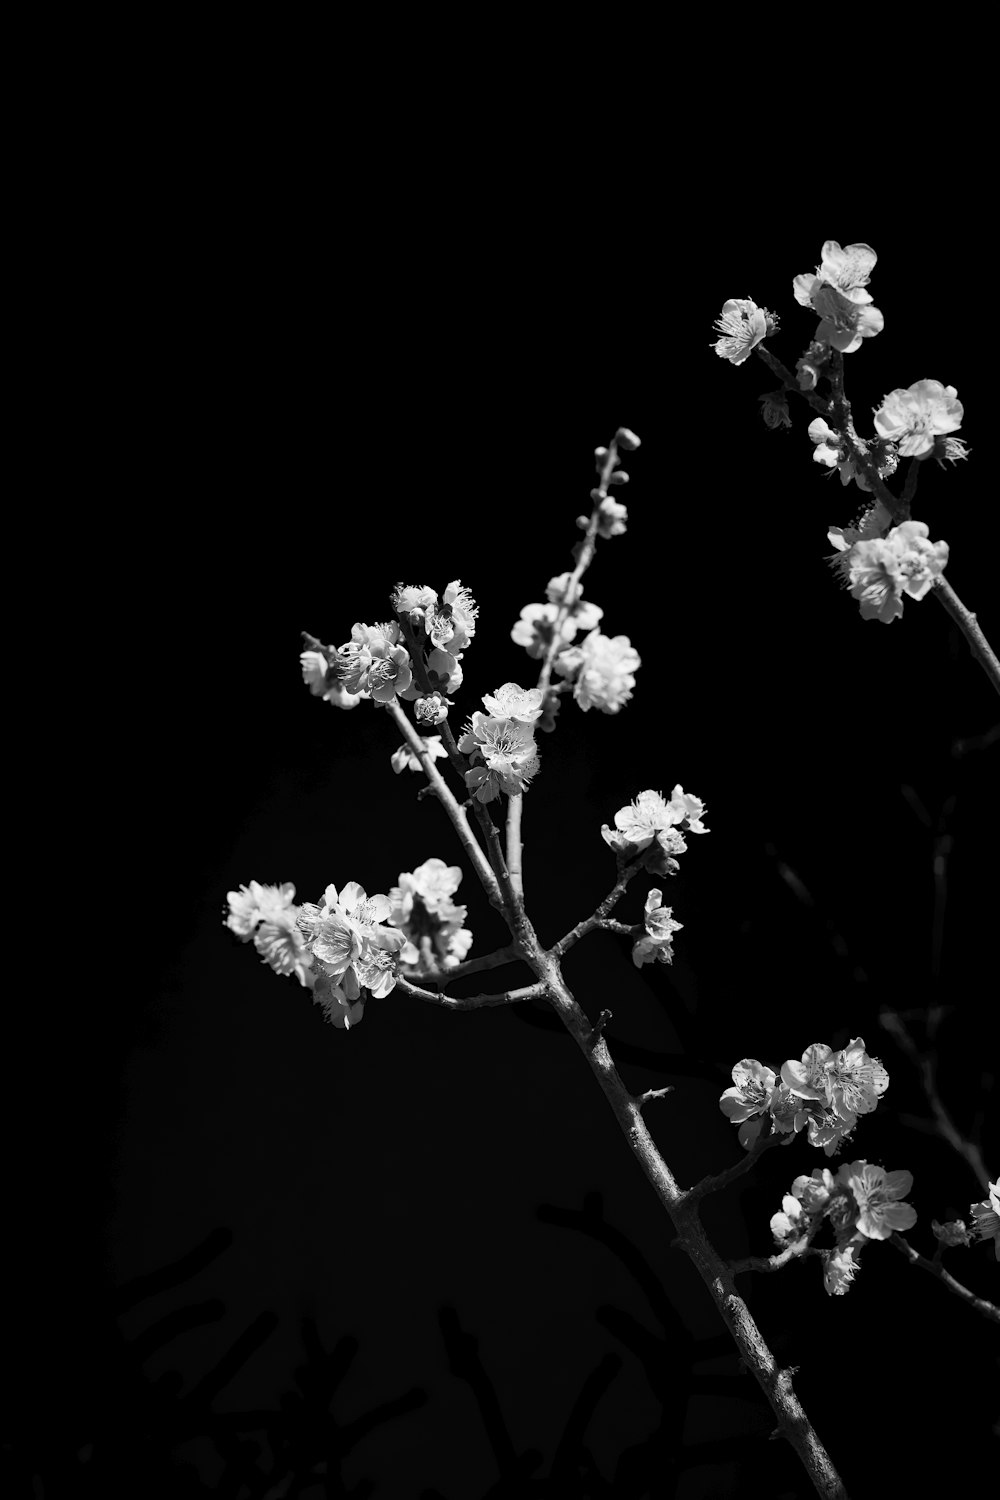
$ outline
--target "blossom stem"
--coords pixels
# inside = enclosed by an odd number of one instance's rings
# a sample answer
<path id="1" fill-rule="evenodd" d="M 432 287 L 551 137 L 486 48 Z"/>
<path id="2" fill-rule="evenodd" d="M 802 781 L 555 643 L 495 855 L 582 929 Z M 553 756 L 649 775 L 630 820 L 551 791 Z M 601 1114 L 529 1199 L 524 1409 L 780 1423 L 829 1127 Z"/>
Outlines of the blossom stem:
<path id="1" fill-rule="evenodd" d="M 523 883 L 521 825 L 523 794 L 519 791 L 509 794 L 506 824 L 506 861 L 513 889 L 518 898 L 522 903 L 524 898 Z"/>
<path id="2" fill-rule="evenodd" d="M 783 383 L 784 388 L 799 394 L 815 410 L 825 417 L 829 415 L 831 404 L 813 391 L 804 390 L 799 384 L 797 380 L 782 362 L 776 358 L 764 344 L 758 344 L 755 351 Z"/>
<path id="3" fill-rule="evenodd" d="M 422 740 L 396 701 L 391 699 L 385 706 L 394 720 L 408 746 L 418 758 L 430 784 L 444 807 L 492 905 L 502 910 L 503 900 L 497 879 L 473 834 L 466 815 L 435 766 L 425 748 Z"/>
<path id="4" fill-rule="evenodd" d="M 551 957 L 558 959 L 582 937 L 603 925 L 604 921 L 624 894 L 630 880 L 644 865 L 644 851 L 640 857 L 621 869 L 617 883 L 609 894 L 596 909 L 592 916 L 580 922 L 549 950 Z"/>
<path id="5" fill-rule="evenodd" d="M 902 500 L 911 506 L 915 495 L 922 465 L 922 461 L 916 458 L 910 458 L 902 495 Z"/>
<path id="6" fill-rule="evenodd" d="M 844 357 L 842 352 L 833 350 L 830 361 L 830 378 L 833 392 L 832 405 L 834 419 L 832 425 L 840 434 L 856 465 L 863 473 L 873 494 L 882 502 L 896 526 L 910 519 L 910 503 L 907 497 L 897 498 L 880 477 L 864 444 L 857 441 L 852 429 L 850 402 L 846 398 L 844 383 Z"/>
<path id="7" fill-rule="evenodd" d="M 976 615 L 964 605 L 944 576 L 940 574 L 933 585 L 933 593 L 961 630 L 966 639 L 972 654 L 986 672 L 997 692 L 1000 693 L 1000 663 L 978 623 Z"/>
<path id="8" fill-rule="evenodd" d="M 703 1178 L 688 1190 L 688 1196 L 693 1199 L 699 1199 L 710 1193 L 721 1190 L 752 1170 L 758 1158 L 768 1149 L 778 1144 L 782 1144 L 787 1137 L 777 1130 L 759 1139 L 740 1162 L 716 1175 Z"/>
<path id="9" fill-rule="evenodd" d="M 699 1219 L 697 1205 L 679 1185 L 658 1150 L 642 1118 L 640 1102 L 627 1091 L 615 1067 L 603 1036 L 597 1035 L 563 980 L 556 956 L 537 949 L 526 954 L 535 972 L 547 980 L 547 997 L 582 1052 L 606 1096 L 631 1149 L 670 1218 L 677 1235 L 677 1244 L 690 1258 L 706 1286 L 747 1367 L 757 1380 L 777 1419 L 779 1430 L 793 1446 L 817 1493 L 827 1500 L 847 1500 L 847 1491 L 792 1387 L 792 1370 L 780 1369 L 745 1303 L 736 1291 L 732 1272 L 711 1244 Z"/>
<path id="10" fill-rule="evenodd" d="M 600 516 L 601 501 L 607 496 L 609 479 L 618 462 L 617 441 L 613 438 L 609 446 L 601 471 L 601 478 L 588 525 L 575 568 L 566 586 L 563 598 L 552 625 L 552 636 L 549 642 L 536 686 L 544 695 L 548 689 L 554 660 L 562 644 L 562 628 L 576 600 L 576 590 L 580 579 L 590 563 L 595 549 Z"/>
<path id="11" fill-rule="evenodd" d="M 769 1257 L 747 1257 L 730 1263 L 731 1272 L 736 1275 L 749 1271 L 768 1273 L 777 1271 L 793 1260 L 810 1255 L 820 1255 L 822 1252 L 812 1247 L 809 1242 L 822 1221 L 818 1218 L 810 1233 L 794 1241 L 783 1250 Z"/>
<path id="12" fill-rule="evenodd" d="M 936 1263 L 916 1251 L 904 1236 L 897 1232 L 891 1235 L 890 1242 L 915 1265 L 935 1276 L 952 1292 L 961 1298 L 976 1311 L 991 1321 L 1000 1323 L 1000 1308 L 987 1300 L 979 1297 L 955 1279 L 940 1263 Z"/>
<path id="13" fill-rule="evenodd" d="M 452 967 L 421 972 L 417 976 L 423 984 L 436 983 L 444 986 L 456 979 L 472 973 L 515 962 L 520 961 L 521 955 L 511 944 L 490 954 L 463 961 Z"/>
<path id="14" fill-rule="evenodd" d="M 937 1133 L 965 1160 L 984 1188 L 988 1191 L 990 1179 L 984 1159 L 976 1144 L 962 1135 L 944 1104 L 938 1091 L 933 1057 L 919 1047 L 900 1016 L 888 1008 L 884 1008 L 879 1015 L 880 1024 L 894 1039 L 919 1075 L 925 1096 L 933 1114 Z"/>
<path id="15" fill-rule="evenodd" d="M 497 993 L 490 993 L 467 997 L 454 997 L 427 990 L 413 984 L 398 974 L 394 988 L 411 997 L 453 1011 L 463 1011 L 481 1008 L 502 1006 L 544 996 L 546 992 L 546 985 L 540 982 L 524 987 Z"/>

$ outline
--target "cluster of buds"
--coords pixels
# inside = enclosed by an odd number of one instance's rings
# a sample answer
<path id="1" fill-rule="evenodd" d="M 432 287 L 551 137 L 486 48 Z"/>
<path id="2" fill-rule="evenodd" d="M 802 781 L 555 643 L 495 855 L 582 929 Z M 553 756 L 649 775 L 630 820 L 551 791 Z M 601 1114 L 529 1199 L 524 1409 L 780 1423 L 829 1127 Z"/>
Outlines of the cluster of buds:
<path id="1" fill-rule="evenodd" d="M 616 812 L 614 831 L 605 823 L 600 831 L 604 840 L 616 853 L 619 870 L 642 854 L 642 867 L 660 876 L 676 874 L 679 866 L 675 856 L 686 851 L 685 833 L 708 833 L 702 820 L 705 810 L 704 802 L 676 785 L 668 802 L 661 793 L 651 789 L 641 792 L 634 801 Z M 673 919 L 672 908 L 662 906 L 662 890 L 654 888 L 647 893 L 643 921 L 643 931 L 633 944 L 632 959 L 637 968 L 649 962 L 672 962 L 672 934 L 684 926 Z"/>
<path id="2" fill-rule="evenodd" d="M 388 922 L 403 933 L 405 941 L 399 955 L 400 972 L 418 975 L 440 968 L 454 968 L 466 957 L 473 940 L 473 933 L 463 926 L 468 908 L 451 900 L 463 878 L 459 866 L 448 866 L 439 858 L 430 858 L 413 871 L 400 873 L 399 884 L 389 891 L 391 906 Z"/>
<path id="3" fill-rule="evenodd" d="M 457 747 L 470 758 L 471 764 L 465 775 L 466 783 L 476 800 L 487 803 L 498 798 L 501 792 L 510 796 L 524 791 L 539 768 L 540 760 L 534 737 L 535 726 L 543 711 L 543 695 L 539 689 L 524 689 L 515 683 L 509 682 L 482 699 L 487 712 L 476 711 L 466 725 Z"/>
<path id="4" fill-rule="evenodd" d="M 911 1204 L 902 1201 L 913 1185 L 912 1173 L 905 1170 L 887 1172 L 882 1166 L 861 1160 L 843 1164 L 834 1176 L 828 1168 L 815 1168 L 811 1174 L 797 1176 L 789 1193 L 782 1198 L 782 1209 L 771 1217 L 770 1228 L 778 1249 L 792 1257 L 806 1250 L 825 1222 L 833 1229 L 835 1247 L 820 1251 L 824 1265 L 824 1286 L 830 1295 L 844 1295 L 857 1272 L 861 1250 L 870 1240 L 884 1240 L 915 1225 L 917 1215 Z"/>
<path id="5" fill-rule="evenodd" d="M 823 1042 L 807 1047 L 800 1061 L 788 1060 L 781 1066 L 780 1075 L 755 1059 L 742 1059 L 732 1070 L 733 1086 L 725 1090 L 720 1099 L 720 1109 L 739 1129 L 739 1139 L 744 1148 L 750 1150 L 770 1123 L 771 1130 L 788 1135 L 788 1141 L 805 1128 L 811 1145 L 833 1157 L 853 1130 L 859 1115 L 873 1111 L 888 1087 L 889 1075 L 879 1059 L 867 1055 L 863 1039 L 857 1037 L 836 1052 Z"/>

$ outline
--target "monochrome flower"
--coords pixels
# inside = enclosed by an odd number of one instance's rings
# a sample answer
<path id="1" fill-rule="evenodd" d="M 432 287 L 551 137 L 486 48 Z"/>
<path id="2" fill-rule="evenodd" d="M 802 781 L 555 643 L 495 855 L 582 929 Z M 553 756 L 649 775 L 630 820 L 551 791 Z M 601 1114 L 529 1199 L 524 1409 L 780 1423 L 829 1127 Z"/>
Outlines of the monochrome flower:
<path id="1" fill-rule="evenodd" d="M 684 926 L 672 919 L 672 907 L 661 907 L 662 891 L 655 888 L 648 892 L 645 904 L 644 918 L 645 934 L 634 942 L 632 953 L 633 962 L 637 968 L 651 962 L 672 963 L 672 933 Z"/>
<path id="2" fill-rule="evenodd" d="M 526 789 L 539 767 L 540 759 L 534 739 L 534 725 L 515 719 L 497 718 L 475 711 L 458 743 L 460 751 L 472 757 L 473 765 L 465 774 L 466 784 L 480 802 L 492 801 L 502 792 L 509 796 Z"/>
<path id="3" fill-rule="evenodd" d="M 717 355 L 736 365 L 742 364 L 767 334 L 768 315 L 767 310 L 757 306 L 750 298 L 744 299 L 729 299 L 724 303 L 720 317 L 715 322 L 715 327 L 723 336 L 712 345 Z"/>
<path id="4" fill-rule="evenodd" d="M 884 397 L 882 405 L 875 413 L 874 425 L 882 437 L 897 442 L 900 457 L 925 458 L 933 452 L 936 437 L 957 431 L 963 419 L 963 408 L 954 386 L 945 386 L 935 380 L 920 380 L 907 389 L 897 388 Z"/>
<path id="5" fill-rule="evenodd" d="M 719 1102 L 722 1112 L 734 1123 L 741 1123 L 752 1116 L 767 1113 L 776 1086 L 776 1073 L 755 1059 L 744 1058 L 732 1068 L 733 1085 L 724 1090 Z"/>
<path id="6" fill-rule="evenodd" d="M 286 882 L 280 886 L 261 884 L 251 879 L 249 886 L 241 885 L 238 891 L 227 892 L 229 912 L 225 923 L 233 933 L 244 941 L 248 941 L 259 923 L 263 921 L 274 920 L 293 908 L 295 885 Z"/>
<path id="7" fill-rule="evenodd" d="M 482 700 L 489 714 L 498 719 L 510 719 L 526 724 L 534 723 L 542 714 L 543 693 L 537 688 L 525 689 L 512 682 L 507 682 L 497 689 L 494 694 L 484 694 Z"/>
<path id="8" fill-rule="evenodd" d="M 405 741 L 391 756 L 391 764 L 396 775 L 404 770 L 421 771 L 423 768 L 418 757 Z M 446 757 L 447 752 L 440 735 L 422 736 L 422 745 L 432 761 Z"/>
<path id="9" fill-rule="evenodd" d="M 804 306 L 812 306 L 815 293 L 824 285 L 835 288 L 846 298 L 860 305 L 871 303 L 872 297 L 866 290 L 877 256 L 875 251 L 862 241 L 842 248 L 837 241 L 829 240 L 822 245 L 821 264 L 813 275 L 806 274 L 794 277 L 793 293 L 797 302 Z"/>
<path id="10" fill-rule="evenodd" d="M 564 650 L 556 660 L 554 669 L 563 677 L 575 676 L 573 691 L 575 700 L 585 712 L 594 706 L 606 714 L 617 713 L 631 697 L 635 682 L 634 672 L 641 666 L 641 659 L 626 635 L 611 638 L 594 629 L 577 645 Z"/>
<path id="11" fill-rule="evenodd" d="M 947 564 L 949 549 L 946 541 L 931 543 L 927 540 L 929 528 L 926 523 L 910 520 L 892 529 L 884 538 L 858 541 L 853 546 L 844 567 L 846 582 L 853 597 L 859 600 L 861 617 L 889 623 L 903 614 L 902 595 L 919 600 L 929 591 Z"/>
<path id="12" fill-rule="evenodd" d="M 254 946 L 274 972 L 280 975 L 295 975 L 303 987 L 312 988 L 315 982 L 315 975 L 311 972 L 312 960 L 304 939 L 296 924 L 294 907 L 274 913 L 260 922 L 254 934 Z"/>
<path id="13" fill-rule="evenodd" d="M 840 1166 L 836 1181 L 850 1190 L 858 1209 L 857 1231 L 869 1239 L 886 1240 L 894 1233 L 911 1228 L 916 1222 L 917 1214 L 911 1205 L 901 1201 L 913 1185 L 912 1173 L 903 1170 L 888 1172 L 881 1166 L 860 1160 Z"/>
<path id="14" fill-rule="evenodd" d="M 973 1203 L 970 1209 L 975 1221 L 969 1232 L 976 1238 L 982 1240 L 993 1240 L 996 1258 L 1000 1261 L 1000 1180 L 995 1183 L 988 1183 L 988 1199 Z"/>
<path id="15" fill-rule="evenodd" d="M 824 1252 L 824 1286 L 829 1295 L 845 1295 L 859 1267 L 860 1244 L 853 1240 L 846 1244 Z"/>

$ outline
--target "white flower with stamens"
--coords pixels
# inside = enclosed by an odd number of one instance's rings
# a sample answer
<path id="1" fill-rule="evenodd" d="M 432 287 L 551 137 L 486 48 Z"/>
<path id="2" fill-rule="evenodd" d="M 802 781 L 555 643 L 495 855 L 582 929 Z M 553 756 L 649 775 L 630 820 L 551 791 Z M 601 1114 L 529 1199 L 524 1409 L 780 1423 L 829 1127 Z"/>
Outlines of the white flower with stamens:
<path id="1" fill-rule="evenodd" d="M 735 365 L 741 365 L 767 334 L 767 310 L 757 306 L 750 298 L 744 299 L 729 299 L 724 303 L 720 317 L 716 320 L 715 326 L 723 336 L 712 346 L 717 354 Z"/>

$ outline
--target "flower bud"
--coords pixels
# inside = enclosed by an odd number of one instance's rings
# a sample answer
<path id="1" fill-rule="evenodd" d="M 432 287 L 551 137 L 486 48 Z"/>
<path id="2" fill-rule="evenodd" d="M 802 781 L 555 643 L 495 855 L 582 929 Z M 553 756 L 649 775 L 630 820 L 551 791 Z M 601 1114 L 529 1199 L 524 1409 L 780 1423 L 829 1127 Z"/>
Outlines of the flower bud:
<path id="1" fill-rule="evenodd" d="M 970 1235 L 963 1220 L 949 1221 L 943 1224 L 933 1219 L 931 1225 L 935 1238 L 945 1246 L 968 1246 L 970 1242 Z"/>
<path id="2" fill-rule="evenodd" d="M 629 429 L 622 427 L 616 432 L 615 439 L 616 443 L 619 448 L 625 451 L 633 451 L 640 446 L 640 439 Z"/>

